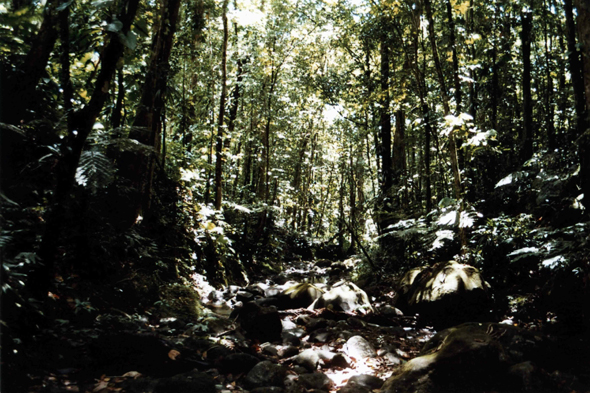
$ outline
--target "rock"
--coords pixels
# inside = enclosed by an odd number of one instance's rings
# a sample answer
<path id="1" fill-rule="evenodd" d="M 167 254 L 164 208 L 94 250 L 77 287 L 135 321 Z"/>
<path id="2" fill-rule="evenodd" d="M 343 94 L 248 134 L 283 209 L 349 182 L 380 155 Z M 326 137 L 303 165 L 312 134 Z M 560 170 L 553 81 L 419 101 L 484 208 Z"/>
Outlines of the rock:
<path id="1" fill-rule="evenodd" d="M 234 353 L 236 354 L 231 354 L 222 359 L 220 363 L 220 368 L 223 373 L 235 374 L 246 373 L 250 371 L 254 366 L 260 362 L 260 359 L 254 356 L 244 353 Z"/>
<path id="2" fill-rule="evenodd" d="M 372 391 L 365 387 L 359 386 L 349 385 L 347 384 L 337 391 L 337 393 L 372 393 L 370 392 Z"/>
<path id="3" fill-rule="evenodd" d="M 196 392 L 205 393 L 216 393 L 215 380 L 207 374 L 196 371 L 192 371 L 186 373 L 177 375 L 173 377 L 160 379 L 155 386 L 154 393 L 192 393 Z"/>
<path id="4" fill-rule="evenodd" d="M 309 335 L 308 342 L 317 343 L 326 343 L 330 341 L 335 337 L 335 333 L 333 331 L 326 329 L 322 328 L 314 331 Z"/>
<path id="5" fill-rule="evenodd" d="M 262 307 L 253 302 L 248 302 L 237 313 L 237 320 L 245 331 L 248 338 L 259 340 L 263 342 L 269 341 L 272 342 L 281 340 L 282 325 L 280 317 L 276 308 L 274 307 Z"/>
<path id="6" fill-rule="evenodd" d="M 339 368 L 346 368 L 350 367 L 351 363 L 351 361 L 349 357 L 341 353 L 338 353 L 333 356 L 327 363 L 330 367 Z"/>
<path id="7" fill-rule="evenodd" d="M 478 269 L 472 266 L 451 261 L 438 263 L 429 267 L 413 269 L 406 273 L 400 281 L 400 308 L 406 306 L 410 312 L 419 314 L 427 320 L 440 326 L 451 326 L 462 322 L 480 319 L 488 310 L 490 304 L 488 294 L 489 285 L 482 277 Z"/>
<path id="8" fill-rule="evenodd" d="M 395 353 L 391 352 L 386 352 L 382 357 L 386 360 L 387 364 L 392 365 L 398 365 L 402 363 L 402 361 L 399 356 Z"/>
<path id="9" fill-rule="evenodd" d="M 313 309 L 327 308 L 336 311 L 342 311 L 347 312 L 360 311 L 364 312 L 373 311 L 373 309 L 366 293 L 357 286 L 351 282 L 341 281 L 333 286 L 329 291 L 325 293 L 309 307 Z"/>
<path id="10" fill-rule="evenodd" d="M 420 356 L 409 361 L 402 366 L 399 373 L 387 381 L 381 389 L 382 393 L 408 393 L 412 392 L 428 393 L 448 391 L 520 391 L 523 387 L 522 377 L 518 383 L 517 375 L 526 376 L 530 367 L 526 365 L 514 366 L 526 361 L 546 358 L 551 355 L 541 350 L 546 344 L 546 339 L 538 334 L 507 325 L 492 323 L 466 323 L 437 333 L 424 347 Z"/>
<path id="11" fill-rule="evenodd" d="M 263 354 L 271 356 L 277 356 L 278 358 L 278 348 L 274 346 L 269 343 L 265 343 L 260 346 Z"/>
<path id="12" fill-rule="evenodd" d="M 238 291 L 236 294 L 236 300 L 244 302 L 244 303 L 254 300 L 254 295 L 252 292 L 244 291 Z"/>
<path id="13" fill-rule="evenodd" d="M 360 336 L 353 336 L 347 341 L 346 346 L 346 353 L 352 358 L 356 359 L 356 361 L 361 361 L 366 359 L 375 357 L 377 355 L 373 347 L 367 340 Z"/>
<path id="14" fill-rule="evenodd" d="M 329 377 L 322 373 L 311 373 L 309 374 L 303 374 L 299 376 L 299 383 L 307 389 L 315 389 L 320 390 L 329 391 L 332 386 L 334 386 L 334 383 Z"/>
<path id="15" fill-rule="evenodd" d="M 353 386 L 366 388 L 370 390 L 380 389 L 384 385 L 384 381 L 377 377 L 370 375 L 363 374 L 361 375 L 356 375 L 350 378 L 347 383 L 347 386 Z"/>
<path id="16" fill-rule="evenodd" d="M 279 295 L 280 303 L 279 309 L 288 309 L 307 308 L 325 292 L 317 287 L 309 283 L 300 283 L 288 288 Z"/>
<path id="17" fill-rule="evenodd" d="M 278 354 L 279 358 L 287 358 L 295 356 L 299 353 L 299 348 L 296 346 L 287 346 L 279 349 Z"/>
<path id="18" fill-rule="evenodd" d="M 247 375 L 245 379 L 245 385 L 250 389 L 261 387 L 275 386 L 280 387 L 284 386 L 284 379 L 287 371 L 285 367 L 273 363 L 269 361 L 262 361 L 252 368 L 252 369 Z"/>
<path id="19" fill-rule="evenodd" d="M 320 354 L 313 349 L 306 349 L 294 357 L 294 363 L 304 367 L 308 370 L 313 371 L 317 370 L 318 366 L 320 362 Z"/>
<path id="20" fill-rule="evenodd" d="M 307 332 L 311 332 L 318 329 L 327 327 L 328 326 L 328 322 L 326 319 L 322 318 L 310 318 L 305 324 Z"/>
<path id="21" fill-rule="evenodd" d="M 289 331 L 289 332 L 286 331 L 281 334 L 283 344 L 293 346 L 299 346 L 301 343 L 301 339 L 294 333 Z"/>
<path id="22" fill-rule="evenodd" d="M 331 261 L 327 259 L 319 259 L 321 260 L 317 260 L 314 266 L 321 268 L 324 268 L 329 267 L 332 265 L 332 261 Z"/>
<path id="23" fill-rule="evenodd" d="M 387 317 L 393 317 L 402 316 L 404 315 L 402 311 L 397 308 L 393 307 L 389 305 L 384 305 L 378 309 L 379 313 Z"/>

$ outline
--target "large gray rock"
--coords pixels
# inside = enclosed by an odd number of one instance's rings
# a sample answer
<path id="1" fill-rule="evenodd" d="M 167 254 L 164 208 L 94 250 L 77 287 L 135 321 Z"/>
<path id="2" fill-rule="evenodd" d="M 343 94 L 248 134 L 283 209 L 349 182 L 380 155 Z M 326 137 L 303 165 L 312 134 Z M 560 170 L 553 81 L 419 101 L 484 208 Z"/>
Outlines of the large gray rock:
<path id="1" fill-rule="evenodd" d="M 357 361 L 362 361 L 376 356 L 377 355 L 372 345 L 364 338 L 360 336 L 353 336 L 347 341 L 346 346 L 346 354 Z"/>
<path id="2" fill-rule="evenodd" d="M 548 341 L 545 337 L 512 326 L 493 323 L 467 323 L 443 331 L 437 334 L 425 345 L 420 356 L 409 361 L 402 366 L 398 374 L 389 379 L 381 389 L 381 393 L 428 393 L 456 391 L 480 392 L 485 391 L 518 392 L 524 389 L 527 376 L 532 374 L 531 367 L 523 363 L 529 360 L 542 359 L 550 354 L 542 352 Z"/>
<path id="3" fill-rule="evenodd" d="M 314 309 L 326 308 L 335 311 L 353 312 L 355 311 L 366 312 L 373 311 L 373 308 L 366 293 L 352 282 L 342 281 L 333 286 L 330 290 L 317 299 L 309 308 Z"/>
<path id="4" fill-rule="evenodd" d="M 399 283 L 400 300 L 399 307 L 418 314 L 425 319 L 440 326 L 450 326 L 460 323 L 485 317 L 490 305 L 488 293 L 489 285 L 482 277 L 479 270 L 472 266 L 451 261 L 438 263 L 432 266 L 413 269 L 407 272 L 402 278 Z"/>

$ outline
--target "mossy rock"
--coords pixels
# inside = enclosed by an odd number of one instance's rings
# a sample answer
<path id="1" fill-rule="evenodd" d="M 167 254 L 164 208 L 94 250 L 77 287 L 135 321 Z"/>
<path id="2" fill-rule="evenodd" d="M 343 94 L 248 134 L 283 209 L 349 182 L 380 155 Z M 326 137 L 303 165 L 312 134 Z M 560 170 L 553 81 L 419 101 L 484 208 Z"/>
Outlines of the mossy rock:
<path id="1" fill-rule="evenodd" d="M 439 326 L 451 326 L 459 323 L 482 318 L 489 309 L 490 301 L 488 294 L 490 286 L 483 278 L 479 270 L 472 266 L 452 261 L 438 263 L 432 266 L 413 269 L 407 272 L 399 282 L 398 286 L 401 297 L 400 308 L 411 313 L 417 313 L 426 320 Z"/>
<path id="2" fill-rule="evenodd" d="M 462 391 L 481 392 L 485 391 L 516 392 L 526 390 L 525 386 L 512 376 L 511 367 L 529 361 L 536 363 L 543 362 L 550 354 L 549 340 L 545 336 L 507 325 L 492 323 L 466 323 L 443 331 L 437 334 L 425 345 L 420 356 L 411 360 L 402 366 L 398 374 L 389 379 L 382 388 L 382 393 L 425 393 Z"/>
<path id="3" fill-rule="evenodd" d="M 188 322 L 197 320 L 202 314 L 203 307 L 198 294 L 192 287 L 176 283 L 165 285 L 160 288 L 160 294 L 161 300 L 154 305 L 158 306 L 161 317 L 176 317 Z"/>

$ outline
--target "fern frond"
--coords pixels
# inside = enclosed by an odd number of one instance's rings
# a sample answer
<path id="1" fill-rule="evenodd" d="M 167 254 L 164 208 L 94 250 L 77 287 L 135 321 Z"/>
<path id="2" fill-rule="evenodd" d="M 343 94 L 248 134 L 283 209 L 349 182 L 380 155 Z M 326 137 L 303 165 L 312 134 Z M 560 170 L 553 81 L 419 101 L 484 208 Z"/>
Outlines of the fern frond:
<path id="1" fill-rule="evenodd" d="M 91 193 L 95 193 L 98 189 L 106 187 L 112 181 L 114 172 L 114 167 L 112 163 L 102 152 L 94 150 L 87 151 L 83 151 L 79 161 L 75 177 L 78 184 L 91 189 Z"/>

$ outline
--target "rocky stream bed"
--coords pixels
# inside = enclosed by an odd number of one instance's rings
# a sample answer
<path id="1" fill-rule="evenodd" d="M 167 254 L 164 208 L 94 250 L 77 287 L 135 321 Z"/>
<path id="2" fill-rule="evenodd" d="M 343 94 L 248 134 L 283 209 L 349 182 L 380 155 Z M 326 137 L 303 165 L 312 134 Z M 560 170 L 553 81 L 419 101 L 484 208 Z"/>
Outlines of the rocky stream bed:
<path id="1" fill-rule="evenodd" d="M 282 273 L 260 278 L 246 287 L 231 286 L 220 290 L 211 287 L 199 276 L 193 277 L 205 308 L 198 320 L 190 321 L 175 317 L 159 318 L 115 312 L 98 316 L 87 328 L 72 331 L 71 327 L 57 328 L 35 342 L 35 356 L 21 356 L 22 364 L 3 367 L 5 380 L 8 369 L 10 382 L 4 385 L 6 392 L 41 392 L 218 393 L 242 392 L 261 393 L 306 393 L 337 392 L 341 393 L 396 392 L 579 392 L 590 391 L 590 361 L 587 336 L 573 336 L 566 339 L 547 334 L 534 326 L 516 327 L 510 319 L 500 323 L 482 321 L 465 323 L 438 331 L 417 317 L 395 307 L 398 296 L 391 281 L 351 283 L 350 276 L 353 260 L 338 262 L 323 260 L 311 262 L 293 261 Z"/>

